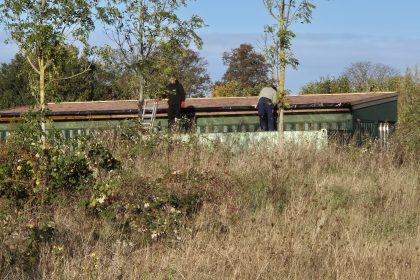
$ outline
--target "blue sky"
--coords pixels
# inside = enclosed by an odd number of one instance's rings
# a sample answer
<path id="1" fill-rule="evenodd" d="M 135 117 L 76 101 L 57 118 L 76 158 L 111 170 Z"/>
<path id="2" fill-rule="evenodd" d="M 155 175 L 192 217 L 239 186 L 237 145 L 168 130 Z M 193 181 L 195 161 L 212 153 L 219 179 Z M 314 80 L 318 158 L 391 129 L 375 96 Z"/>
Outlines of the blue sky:
<path id="1" fill-rule="evenodd" d="M 286 87 L 297 93 L 304 84 L 326 75 L 335 76 L 339 75 L 350 63 L 360 61 L 368 61 L 390 65 L 404 72 L 406 68 L 420 63 L 420 0 L 331 0 L 315 0 L 317 7 L 313 15 L 312 23 L 305 25 L 298 24 L 292 27 L 297 36 L 293 43 L 293 51 L 301 63 L 297 71 L 289 69 L 287 73 Z M 237 47 L 242 43 L 249 43 L 254 45 L 257 51 L 260 51 L 264 26 L 273 22 L 265 9 L 261 0 L 197 0 L 190 3 L 188 7 L 180 12 L 182 17 L 196 14 L 203 17 L 208 27 L 198 31 L 204 41 L 204 48 L 200 51 L 202 56 L 208 61 L 208 70 L 214 82 L 220 79 L 226 69 L 222 62 L 222 53 Z M 16 51 L 16 46 L 3 44 L 6 35 L 4 31 L 0 29 L 0 62 L 9 62 Z M 94 41 L 103 41 L 105 37 L 99 28 L 92 36 Z"/>

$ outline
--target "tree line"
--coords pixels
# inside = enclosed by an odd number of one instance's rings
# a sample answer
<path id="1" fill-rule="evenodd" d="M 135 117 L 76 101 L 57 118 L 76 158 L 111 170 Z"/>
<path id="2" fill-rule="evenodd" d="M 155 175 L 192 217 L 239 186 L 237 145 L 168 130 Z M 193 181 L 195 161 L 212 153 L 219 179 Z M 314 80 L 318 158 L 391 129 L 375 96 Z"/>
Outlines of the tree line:
<path id="1" fill-rule="evenodd" d="M 46 88 L 47 93 L 46 102 L 90 101 L 104 100 L 133 99 L 138 98 L 133 91 L 133 80 L 135 81 L 134 75 L 128 70 L 115 63 L 101 59 L 93 60 L 95 59 L 81 58 L 77 56 L 77 50 L 69 47 L 71 49 L 61 63 L 55 66 L 62 75 L 69 75 L 83 71 L 83 65 L 89 64 L 89 71 L 72 79 L 48 81 Z M 2 63 L 0 66 L 0 108 L 7 108 L 24 105 L 34 105 L 39 103 L 38 100 L 36 85 L 36 76 L 30 68 L 22 54 L 18 53 L 14 57 L 9 63 Z M 211 80 L 206 68 L 207 63 L 204 58 L 199 55 L 199 53 L 190 49 L 185 49 L 184 54 L 178 62 L 177 66 L 180 70 L 178 75 L 190 97 L 203 97 L 207 95 L 211 86 Z M 113 56 L 118 56 L 117 50 L 113 50 Z"/>
<path id="2" fill-rule="evenodd" d="M 170 76 L 178 75 L 192 96 L 202 96 L 208 91 L 210 80 L 205 68 L 207 62 L 190 48 L 194 45 L 201 49 L 202 41 L 196 32 L 205 25 L 202 19 L 195 15 L 185 19 L 178 17 L 178 11 L 189 3 L 185 0 L 102 0 L 38 0 L 34 1 L 14 0 L 5 0 L 0 3 L 0 22 L 9 33 L 8 42 L 13 42 L 19 47 L 19 52 L 10 63 L 1 65 L 0 84 L 2 107 L 7 107 L 30 103 L 39 105 L 42 111 L 48 101 L 62 101 L 134 98 L 141 100 L 146 97 L 154 98 L 166 84 Z M 89 42 L 89 37 L 95 27 L 95 22 L 99 22 L 104 26 L 104 30 L 113 46 L 92 46 Z"/>
<path id="3" fill-rule="evenodd" d="M 18 64 L 26 64 L 19 73 L 24 83 L 16 88 L 6 81 L 2 83 L 2 106 L 12 106 L 31 101 L 35 101 L 43 110 L 46 102 L 56 99 L 73 100 L 75 94 L 67 91 L 66 86 L 74 89 L 79 100 L 128 96 L 137 98 L 141 101 L 146 97 L 153 97 L 161 93 L 169 77 L 179 72 L 184 83 L 191 87 L 191 96 L 202 96 L 210 86 L 210 81 L 204 67 L 206 62 L 190 49 L 192 44 L 201 49 L 203 42 L 196 31 L 206 26 L 203 20 L 198 14 L 185 19 L 179 16 L 179 11 L 191 2 L 187 0 L 40 0 L 33 1 L 16 0 L 4 0 L 0 5 L 0 22 L 9 33 L 8 41 L 16 43 L 20 52 L 11 63 L 2 65 L 2 78 L 8 78 L 8 71 L 16 68 Z M 262 83 L 260 77 L 271 71 L 272 77 L 279 86 L 279 96 L 284 95 L 284 86 L 286 66 L 297 67 L 298 61 L 291 53 L 291 42 L 295 35 L 290 28 L 294 22 L 309 23 L 315 6 L 312 0 L 263 0 L 262 3 L 274 20 L 274 24 L 265 26 L 266 42 L 263 59 L 260 55 L 254 56 L 260 66 L 255 73 L 249 73 L 252 77 L 257 79 L 245 81 L 241 78 L 235 82 L 231 73 L 234 66 L 236 52 L 232 52 L 232 56 L 224 55 L 224 62 L 231 64 L 221 83 L 216 84 L 221 95 L 230 93 L 223 93 L 225 88 L 237 94 L 238 84 L 242 86 L 246 94 L 253 94 L 255 85 Z M 103 23 L 105 31 L 115 49 L 106 46 L 100 48 L 90 45 L 89 36 L 94 29 L 97 21 Z M 21 95 L 17 98 L 10 98 L 12 91 Z M 77 86 L 83 85 L 83 89 L 72 87 L 72 78 Z M 193 76 L 186 74 L 185 70 L 190 70 Z M 179 62 L 185 58 L 185 65 Z"/>

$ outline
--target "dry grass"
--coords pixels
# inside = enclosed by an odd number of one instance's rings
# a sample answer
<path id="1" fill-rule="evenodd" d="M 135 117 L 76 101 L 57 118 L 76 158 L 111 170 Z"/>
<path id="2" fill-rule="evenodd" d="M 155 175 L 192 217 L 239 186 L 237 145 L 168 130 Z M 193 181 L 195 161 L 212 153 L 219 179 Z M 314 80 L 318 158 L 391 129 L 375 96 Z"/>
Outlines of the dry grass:
<path id="1" fill-rule="evenodd" d="M 52 213 L 57 231 L 52 241 L 40 246 L 39 261 L 34 264 L 31 274 L 26 274 L 16 265 L 7 267 L 0 274 L 0 279 L 227 279 L 420 279 L 420 178 L 418 157 L 398 159 L 398 151 L 375 149 L 371 150 L 332 146 L 322 150 L 298 147 L 289 147 L 281 152 L 260 147 L 233 153 L 220 147 L 215 149 L 199 148 L 194 145 L 170 144 L 163 141 L 159 146 L 139 149 L 140 156 L 132 162 L 126 159 L 121 192 L 126 194 L 144 191 L 145 184 L 159 184 L 160 188 L 172 193 L 187 193 L 197 189 L 202 194 L 203 204 L 199 212 L 190 218 L 179 240 L 165 239 L 154 242 L 137 242 L 135 234 L 125 235 L 106 221 L 93 217 L 78 207 L 61 206 L 53 207 Z"/>

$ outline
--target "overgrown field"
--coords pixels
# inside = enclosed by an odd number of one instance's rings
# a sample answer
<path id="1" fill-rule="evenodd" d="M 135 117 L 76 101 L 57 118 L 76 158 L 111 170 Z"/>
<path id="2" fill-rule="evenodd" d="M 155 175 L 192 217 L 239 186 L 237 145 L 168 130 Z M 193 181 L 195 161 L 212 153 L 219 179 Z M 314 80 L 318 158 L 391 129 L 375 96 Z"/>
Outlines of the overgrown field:
<path id="1" fill-rule="evenodd" d="M 0 148 L 0 279 L 420 279 L 420 164 L 418 151 L 405 149 L 396 141 L 387 147 L 377 147 L 374 143 L 368 147 L 341 146 L 332 144 L 321 151 L 310 147 L 287 146 L 283 150 L 262 146 L 233 151 L 220 145 L 200 146 L 193 138 L 185 144 L 163 136 L 140 137 L 136 129 L 127 129 L 95 139 L 79 139 L 67 145 L 50 135 L 49 145 L 42 147 L 36 124 L 23 129 Z"/>

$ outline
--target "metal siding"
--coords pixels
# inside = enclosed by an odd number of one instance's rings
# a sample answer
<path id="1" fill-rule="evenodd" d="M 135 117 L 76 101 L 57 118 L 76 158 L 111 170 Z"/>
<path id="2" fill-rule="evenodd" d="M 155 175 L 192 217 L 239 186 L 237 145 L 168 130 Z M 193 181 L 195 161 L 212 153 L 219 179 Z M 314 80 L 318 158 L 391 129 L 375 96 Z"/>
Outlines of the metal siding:
<path id="1" fill-rule="evenodd" d="M 333 131 L 349 131 L 353 130 L 353 123 L 358 119 L 365 121 L 373 122 L 384 121 L 395 122 L 397 118 L 397 102 L 390 102 L 384 104 L 372 106 L 355 110 L 351 113 L 339 112 L 302 113 L 298 112 L 294 113 L 286 113 L 284 117 L 285 121 L 284 126 L 285 131 L 312 131 L 319 130 L 323 128 Z M 244 115 L 240 116 L 219 116 L 215 117 L 195 116 L 197 131 L 201 133 L 221 132 L 225 133 L 232 132 L 252 132 L 259 129 L 259 120 L 257 115 L 248 116 Z M 58 130 L 62 130 L 66 137 L 69 137 L 81 134 L 86 134 L 96 129 L 106 128 L 110 129 L 114 127 L 135 122 L 135 120 L 124 121 L 118 120 L 107 120 L 93 121 L 59 121 L 48 124 L 53 126 Z M 163 129 L 167 128 L 167 119 L 157 119 L 157 125 Z M 7 131 L 10 124 L 0 124 L 0 130 Z M 4 138 L 2 134 L 0 138 Z"/>
<path id="2" fill-rule="evenodd" d="M 356 121 L 359 119 L 362 121 L 383 122 L 387 121 L 393 123 L 397 122 L 397 101 L 393 101 L 387 103 L 375 105 L 368 107 L 357 109 L 353 111 L 353 120 Z"/>
<path id="3" fill-rule="evenodd" d="M 54 122 L 54 127 L 59 130 L 63 129 L 67 129 L 98 128 L 103 128 L 119 126 L 123 125 L 130 122 L 131 121 L 111 120 L 106 120 L 96 121 L 90 120 L 92 121 L 64 121 Z"/>
<path id="4" fill-rule="evenodd" d="M 322 128 L 338 130 L 352 130 L 351 113 L 331 113 L 325 112 L 323 113 L 301 113 L 285 114 L 284 130 L 289 131 L 308 131 L 319 130 Z M 195 116 L 197 131 L 201 133 L 222 132 L 251 132 L 259 130 L 259 119 L 257 115 L 251 116 L 223 116 L 213 117 Z M 75 133 L 74 129 L 84 131 L 87 130 L 92 130 L 100 128 L 110 128 L 126 124 L 136 120 L 124 121 L 119 120 L 93 121 L 59 121 L 48 124 L 53 126 L 58 130 L 62 131 L 66 138 L 71 137 L 75 134 L 80 134 L 80 132 Z M 158 119 L 156 125 L 163 129 L 167 129 L 167 119 Z"/>
<path id="5" fill-rule="evenodd" d="M 351 113 L 300 113 L 288 114 L 286 113 L 284 117 L 284 129 L 287 131 L 304 131 L 317 130 L 324 128 L 339 130 L 352 130 L 352 117 Z M 259 120 L 258 116 L 223 116 L 219 117 L 197 117 L 196 125 L 199 132 L 224 132 L 247 131 L 256 131 L 259 127 Z"/>
<path id="6" fill-rule="evenodd" d="M 320 130 L 321 128 L 339 130 L 352 130 L 352 117 L 351 113 L 329 113 L 325 112 L 323 113 L 305 113 L 285 114 L 285 130 L 300 131 Z"/>

